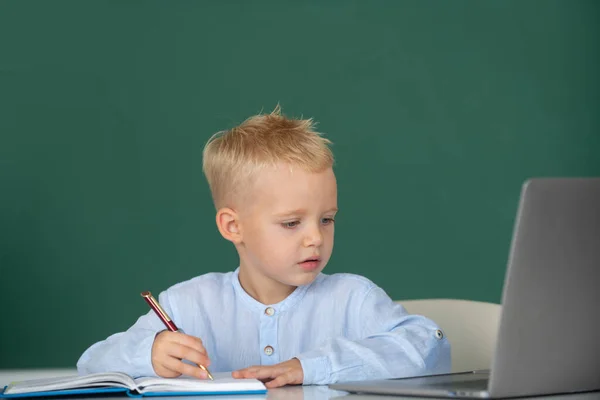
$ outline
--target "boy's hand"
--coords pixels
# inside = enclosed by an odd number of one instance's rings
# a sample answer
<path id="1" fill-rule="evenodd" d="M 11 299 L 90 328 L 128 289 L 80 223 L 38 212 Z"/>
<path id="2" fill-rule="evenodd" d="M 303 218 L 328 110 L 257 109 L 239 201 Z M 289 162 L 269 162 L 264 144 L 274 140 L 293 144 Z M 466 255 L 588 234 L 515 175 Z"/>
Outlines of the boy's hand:
<path id="1" fill-rule="evenodd" d="M 285 362 L 270 366 L 254 366 L 233 372 L 232 375 L 235 378 L 255 378 L 265 382 L 265 386 L 268 388 L 274 388 L 290 384 L 303 384 L 303 370 L 300 361 L 294 358 Z"/>
<path id="2" fill-rule="evenodd" d="M 171 378 L 179 376 L 183 374 L 203 379 L 207 378 L 207 373 L 197 366 L 184 363 L 183 359 L 208 367 L 210 361 L 200 338 L 190 336 L 180 332 L 163 331 L 156 335 L 153 343 L 151 355 L 152 366 L 157 375 L 166 378 Z"/>

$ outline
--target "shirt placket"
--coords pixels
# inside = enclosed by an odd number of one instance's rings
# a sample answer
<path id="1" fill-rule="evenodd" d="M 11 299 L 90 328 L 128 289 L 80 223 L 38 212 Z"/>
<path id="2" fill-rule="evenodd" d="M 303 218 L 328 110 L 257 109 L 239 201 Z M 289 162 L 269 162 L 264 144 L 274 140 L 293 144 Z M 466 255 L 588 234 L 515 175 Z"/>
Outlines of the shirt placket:
<path id="1" fill-rule="evenodd" d="M 278 331 L 277 333 L 278 326 L 277 322 L 278 316 L 275 308 L 269 306 L 264 309 L 261 315 L 260 334 L 260 343 L 261 365 L 272 365 L 280 362 L 280 352 L 278 348 Z"/>

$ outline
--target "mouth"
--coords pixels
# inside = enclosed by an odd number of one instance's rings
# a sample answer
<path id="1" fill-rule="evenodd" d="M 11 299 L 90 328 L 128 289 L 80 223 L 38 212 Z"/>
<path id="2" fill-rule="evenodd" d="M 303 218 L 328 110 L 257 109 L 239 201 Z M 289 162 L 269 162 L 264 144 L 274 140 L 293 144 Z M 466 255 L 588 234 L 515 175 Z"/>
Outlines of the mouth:
<path id="1" fill-rule="evenodd" d="M 299 263 L 300 267 L 306 270 L 313 270 L 317 269 L 320 265 L 322 260 L 318 257 L 310 257 Z"/>

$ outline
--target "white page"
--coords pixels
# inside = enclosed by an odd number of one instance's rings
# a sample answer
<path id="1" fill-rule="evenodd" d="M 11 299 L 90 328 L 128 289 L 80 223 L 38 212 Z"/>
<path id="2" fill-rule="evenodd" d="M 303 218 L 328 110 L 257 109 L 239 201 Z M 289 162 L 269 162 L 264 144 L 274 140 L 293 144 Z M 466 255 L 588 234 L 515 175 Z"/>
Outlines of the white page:
<path id="1" fill-rule="evenodd" d="M 232 378 L 230 372 L 212 373 L 214 381 L 208 380 L 202 380 L 197 378 L 186 376 L 175 378 L 141 377 L 135 380 L 138 386 L 139 393 L 149 392 L 190 391 L 191 392 L 227 392 L 265 390 L 265 386 L 261 381 L 254 379 L 238 379 Z"/>
<path id="2" fill-rule="evenodd" d="M 114 387 L 133 388 L 135 385 L 131 377 L 125 374 L 117 372 L 100 373 L 85 375 L 77 375 L 55 378 L 49 378 L 30 380 L 12 383 L 7 388 L 4 393 L 7 394 L 12 394 L 36 392 L 92 387 L 102 387 L 109 386 Z"/>

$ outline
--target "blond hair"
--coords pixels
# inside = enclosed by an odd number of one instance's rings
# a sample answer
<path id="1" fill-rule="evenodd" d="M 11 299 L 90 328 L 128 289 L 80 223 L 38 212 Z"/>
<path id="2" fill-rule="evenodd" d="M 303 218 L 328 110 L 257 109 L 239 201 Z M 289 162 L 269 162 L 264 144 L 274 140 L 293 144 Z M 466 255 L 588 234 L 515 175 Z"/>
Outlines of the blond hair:
<path id="1" fill-rule="evenodd" d="M 271 114 L 260 114 L 249 118 L 238 126 L 226 131 L 216 133 L 208 141 L 203 152 L 203 170 L 208 182 L 216 208 L 231 207 L 244 188 L 253 181 L 256 173 L 265 167 L 283 163 L 302 168 L 310 172 L 321 172 L 333 166 L 334 157 L 329 147 L 332 143 L 314 130 L 314 123 L 312 119 L 291 119 L 283 116 L 278 105 Z"/>

